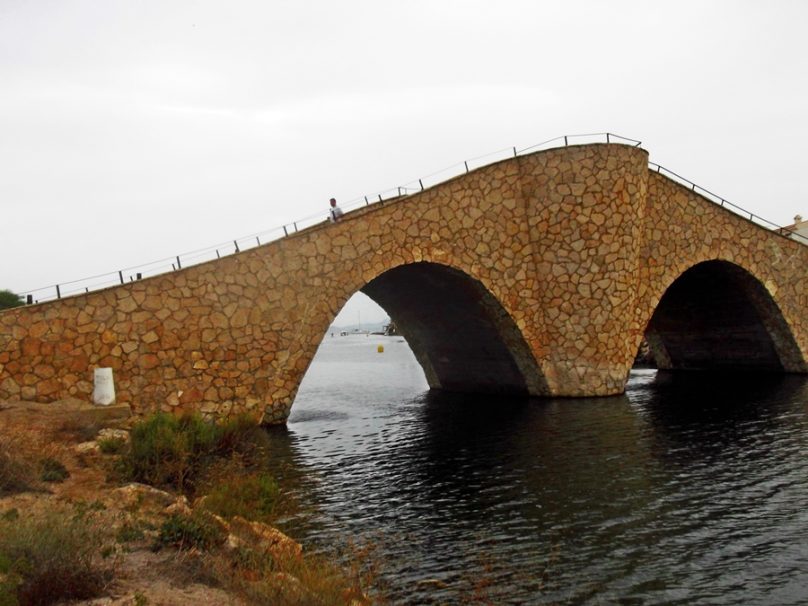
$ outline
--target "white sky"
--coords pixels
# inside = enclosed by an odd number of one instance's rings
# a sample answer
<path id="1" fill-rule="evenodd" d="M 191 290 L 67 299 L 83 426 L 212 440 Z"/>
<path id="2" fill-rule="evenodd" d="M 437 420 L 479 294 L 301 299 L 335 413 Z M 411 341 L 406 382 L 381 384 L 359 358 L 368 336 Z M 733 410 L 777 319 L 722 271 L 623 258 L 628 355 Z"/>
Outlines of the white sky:
<path id="1" fill-rule="evenodd" d="M 394 187 L 468 158 L 514 145 L 521 148 L 558 135 L 608 131 L 639 139 L 654 160 L 757 214 L 786 225 L 798 212 L 808 216 L 808 1 L 727 2 L 421 1 L 314 1 L 0 0 L 0 239 L 3 251 L 0 286 L 19 292 L 168 257 L 279 226 L 325 210 L 330 196 L 343 200 Z M 351 323 L 361 310 L 363 322 L 385 317 L 365 300 L 350 302 L 339 319 Z"/>

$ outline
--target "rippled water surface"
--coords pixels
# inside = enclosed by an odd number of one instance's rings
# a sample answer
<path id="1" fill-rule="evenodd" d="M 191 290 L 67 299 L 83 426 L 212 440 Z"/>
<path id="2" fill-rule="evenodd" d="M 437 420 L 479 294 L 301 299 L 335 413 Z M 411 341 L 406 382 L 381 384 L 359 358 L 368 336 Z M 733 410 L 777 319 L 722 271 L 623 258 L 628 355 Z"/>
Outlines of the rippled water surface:
<path id="1" fill-rule="evenodd" d="M 312 510 L 294 522 L 296 535 L 305 541 L 325 544 L 351 537 L 376 543 L 394 604 L 464 603 L 485 594 L 492 603 L 761 604 L 808 604 L 808 380 L 802 377 L 726 377 L 634 371 L 625 396 L 596 399 L 517 400 L 429 393 L 420 368 L 402 338 L 353 336 L 326 338 L 301 387 L 287 429 L 273 431 L 278 472 Z"/>

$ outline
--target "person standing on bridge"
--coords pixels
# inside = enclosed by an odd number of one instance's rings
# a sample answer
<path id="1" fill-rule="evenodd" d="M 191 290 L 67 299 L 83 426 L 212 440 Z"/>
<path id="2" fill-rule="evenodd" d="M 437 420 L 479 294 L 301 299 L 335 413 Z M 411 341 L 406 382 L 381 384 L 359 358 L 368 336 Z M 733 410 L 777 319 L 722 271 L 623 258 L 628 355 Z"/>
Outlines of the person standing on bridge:
<path id="1" fill-rule="evenodd" d="M 335 198 L 330 199 L 329 220 L 330 222 L 334 223 L 340 220 L 343 216 L 343 212 L 338 205 Z"/>

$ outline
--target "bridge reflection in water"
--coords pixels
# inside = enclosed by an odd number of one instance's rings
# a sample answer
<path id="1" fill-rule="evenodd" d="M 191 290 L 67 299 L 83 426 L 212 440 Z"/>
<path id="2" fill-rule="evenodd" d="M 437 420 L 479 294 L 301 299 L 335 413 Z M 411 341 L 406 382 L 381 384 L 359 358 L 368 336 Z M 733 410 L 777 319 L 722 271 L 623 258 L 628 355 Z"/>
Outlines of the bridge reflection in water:
<path id="1" fill-rule="evenodd" d="M 464 603 L 482 580 L 493 603 L 614 603 L 621 597 L 641 603 L 804 603 L 808 597 L 808 543 L 804 505 L 808 496 L 808 380 L 798 376 L 723 377 L 717 374 L 633 372 L 625 396 L 579 400 L 535 400 L 428 392 L 418 364 L 404 344 L 385 339 L 385 354 L 377 355 L 374 338 L 360 337 L 326 339 L 305 379 L 287 428 L 273 431 L 277 469 L 295 486 L 308 511 L 288 524 L 312 542 L 347 538 L 377 541 L 395 604 Z"/>

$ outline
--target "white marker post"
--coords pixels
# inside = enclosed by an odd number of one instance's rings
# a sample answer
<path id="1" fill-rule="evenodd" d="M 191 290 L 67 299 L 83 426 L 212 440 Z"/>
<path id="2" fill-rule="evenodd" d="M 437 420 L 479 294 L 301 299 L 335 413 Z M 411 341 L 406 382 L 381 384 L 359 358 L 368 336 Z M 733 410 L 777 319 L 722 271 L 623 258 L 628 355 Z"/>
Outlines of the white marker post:
<path id="1" fill-rule="evenodd" d="M 93 400 L 94 404 L 106 406 L 114 403 L 115 399 L 115 393 L 113 375 L 113 368 L 96 368 L 94 372 L 94 383 Z"/>

